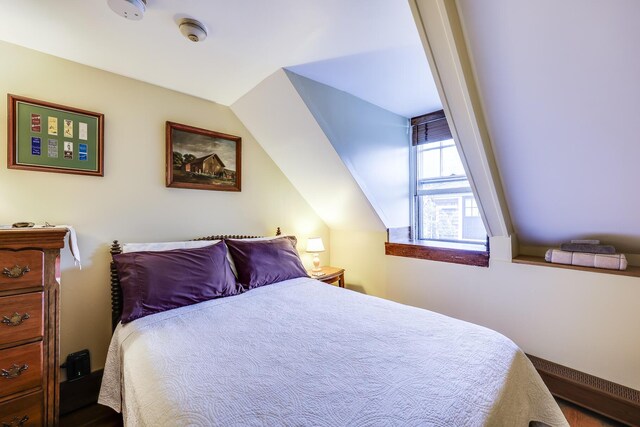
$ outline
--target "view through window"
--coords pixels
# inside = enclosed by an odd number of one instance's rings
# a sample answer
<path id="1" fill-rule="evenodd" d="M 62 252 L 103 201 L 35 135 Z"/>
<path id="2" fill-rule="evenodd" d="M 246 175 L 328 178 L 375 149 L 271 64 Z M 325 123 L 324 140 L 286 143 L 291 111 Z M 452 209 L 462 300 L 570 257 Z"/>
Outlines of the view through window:
<path id="1" fill-rule="evenodd" d="M 467 178 L 454 141 L 448 128 L 443 112 L 437 112 L 421 117 L 422 121 L 411 120 L 414 124 L 413 135 L 413 145 L 415 161 L 415 198 L 416 238 L 423 240 L 431 240 L 479 244 L 486 242 L 487 236 L 476 201 Z"/>

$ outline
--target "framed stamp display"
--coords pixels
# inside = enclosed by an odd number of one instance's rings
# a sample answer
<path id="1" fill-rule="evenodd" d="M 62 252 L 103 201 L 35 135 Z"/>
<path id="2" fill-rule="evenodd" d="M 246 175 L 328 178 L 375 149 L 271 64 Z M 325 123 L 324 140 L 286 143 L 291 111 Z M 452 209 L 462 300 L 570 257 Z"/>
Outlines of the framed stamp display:
<path id="1" fill-rule="evenodd" d="M 222 191 L 241 191 L 241 137 L 166 121 L 166 187 L 172 187 Z"/>
<path id="2" fill-rule="evenodd" d="M 103 163 L 104 114 L 8 94 L 8 168 L 15 169 L 100 176 L 104 176 Z"/>

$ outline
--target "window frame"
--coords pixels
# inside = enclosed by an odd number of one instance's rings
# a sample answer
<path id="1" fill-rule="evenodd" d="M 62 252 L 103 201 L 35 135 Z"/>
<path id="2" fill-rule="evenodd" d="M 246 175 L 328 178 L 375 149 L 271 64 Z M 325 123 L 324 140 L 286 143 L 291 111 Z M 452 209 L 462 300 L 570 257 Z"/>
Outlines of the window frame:
<path id="1" fill-rule="evenodd" d="M 410 182 L 409 186 L 410 194 L 410 227 L 402 227 L 388 230 L 387 242 L 385 244 L 385 254 L 389 255 L 485 267 L 489 267 L 490 252 L 489 239 L 488 235 L 485 243 L 474 241 L 469 243 L 460 240 L 452 241 L 419 238 L 418 219 L 420 208 L 419 198 L 425 195 L 419 195 L 417 173 L 418 161 L 418 136 L 417 125 L 428 123 L 430 119 L 439 120 L 445 120 L 446 129 L 442 126 L 442 122 L 438 124 L 440 137 L 450 133 L 443 110 L 417 117 L 411 119 L 409 164 Z M 470 180 L 466 173 L 463 178 L 459 175 L 455 175 L 453 179 L 445 176 L 432 179 L 440 182 L 463 180 Z M 471 193 L 479 211 L 480 207 L 473 190 L 469 184 L 469 190 L 463 193 Z M 463 215 L 465 207 L 463 196 L 460 209 Z M 455 148 L 457 142 L 451 136 L 445 139 L 453 139 Z M 442 145 L 438 148 L 442 154 Z"/>

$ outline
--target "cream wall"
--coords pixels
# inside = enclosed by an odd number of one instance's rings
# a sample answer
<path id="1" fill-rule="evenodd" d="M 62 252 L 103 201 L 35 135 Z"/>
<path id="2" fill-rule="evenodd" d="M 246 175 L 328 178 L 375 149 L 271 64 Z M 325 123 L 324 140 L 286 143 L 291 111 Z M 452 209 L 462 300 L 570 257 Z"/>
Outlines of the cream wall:
<path id="1" fill-rule="evenodd" d="M 348 288 L 353 283 L 364 284 L 365 291 L 403 303 L 428 309 L 494 329 L 513 339 L 525 352 L 640 390 L 640 340 L 638 332 L 640 325 L 640 279 L 629 277 L 545 267 L 522 265 L 496 259 L 509 259 L 502 254 L 492 255 L 489 268 L 483 268 L 384 255 L 384 233 L 354 233 L 331 230 L 331 265 L 346 266 L 345 276 Z"/>
<path id="2" fill-rule="evenodd" d="M 388 264 L 384 255 L 384 243 L 386 239 L 386 232 L 378 232 L 351 230 L 352 231 L 331 229 L 330 234 L 330 265 L 345 268 L 345 281 L 348 288 L 371 295 L 386 298 L 389 290 L 387 285 L 388 275 Z"/>
<path id="3" fill-rule="evenodd" d="M 103 113 L 105 117 L 105 177 L 95 177 L 13 170 L 0 166 L 0 224 L 27 221 L 71 224 L 76 228 L 83 261 L 83 270 L 75 269 L 67 248 L 62 253 L 61 327 L 61 357 L 84 348 L 90 348 L 93 370 L 103 367 L 110 335 L 109 244 L 114 239 L 125 241 L 156 241 L 193 238 L 207 234 L 228 233 L 269 234 L 279 225 L 285 233 L 297 234 L 303 246 L 307 236 L 320 235 L 329 247 L 328 229 L 229 108 L 186 95 L 12 45 L 0 42 L 0 55 L 4 66 L 0 68 L 0 94 L 10 93 Z M 167 120 L 242 136 L 242 192 L 238 193 L 166 188 L 164 182 L 165 158 L 165 124 Z M 6 119 L 0 121 L 0 158 L 6 159 Z M 6 117 L 6 102 L 0 102 L 0 117 Z M 322 262 L 327 263 L 329 251 L 322 254 Z M 304 253 L 303 260 L 309 265 L 310 258 Z"/>

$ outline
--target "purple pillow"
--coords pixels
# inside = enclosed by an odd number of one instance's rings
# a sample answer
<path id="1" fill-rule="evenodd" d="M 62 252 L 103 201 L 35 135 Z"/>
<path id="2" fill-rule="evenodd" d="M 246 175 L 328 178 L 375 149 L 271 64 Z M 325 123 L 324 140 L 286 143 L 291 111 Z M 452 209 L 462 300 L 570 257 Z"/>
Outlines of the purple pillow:
<path id="1" fill-rule="evenodd" d="M 211 246 L 193 249 L 180 249 L 164 251 L 147 251 L 124 253 L 113 256 L 118 273 L 123 294 L 123 310 L 121 320 L 124 323 L 155 313 L 220 297 L 235 295 L 244 290 L 237 282 L 226 257 L 227 249 L 223 241 Z"/>
<path id="2" fill-rule="evenodd" d="M 276 239 L 252 241 L 232 240 L 226 240 L 231 255 L 234 261 L 240 282 L 245 289 L 250 289 L 289 279 L 308 276 L 291 239 L 285 237 Z"/>

